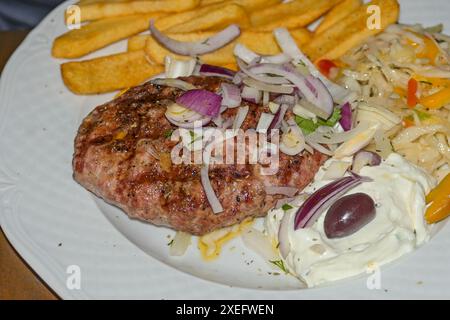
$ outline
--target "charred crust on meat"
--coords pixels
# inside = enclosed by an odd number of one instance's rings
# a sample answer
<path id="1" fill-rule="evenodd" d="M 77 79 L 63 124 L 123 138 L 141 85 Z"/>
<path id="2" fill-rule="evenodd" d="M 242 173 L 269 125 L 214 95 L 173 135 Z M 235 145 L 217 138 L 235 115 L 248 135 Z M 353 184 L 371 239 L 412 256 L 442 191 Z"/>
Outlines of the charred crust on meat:
<path id="1" fill-rule="evenodd" d="M 217 215 L 212 212 L 200 180 L 200 166 L 191 164 L 172 165 L 170 171 L 164 171 L 159 160 L 146 151 L 151 144 L 158 153 L 169 153 L 177 143 L 167 138 L 167 132 L 177 129 L 165 119 L 165 109 L 184 92 L 179 89 L 153 84 L 149 82 L 129 90 L 121 96 L 94 109 L 84 120 L 79 129 L 75 142 L 75 152 L 73 161 L 74 177 L 80 184 L 108 202 L 123 209 L 130 217 L 198 235 L 203 235 L 214 230 L 235 224 L 248 218 L 264 216 L 267 212 L 283 196 L 268 196 L 265 191 L 265 185 L 293 186 L 302 189 L 311 181 L 321 164 L 327 159 L 320 153 L 311 154 L 307 153 L 293 157 L 280 155 L 280 168 L 277 174 L 272 176 L 264 176 L 260 174 L 259 165 L 246 164 L 238 165 L 211 165 L 210 170 L 210 179 L 214 190 L 224 208 L 223 212 Z M 222 78 L 193 76 L 181 79 L 188 82 L 199 88 L 219 92 Z M 255 128 L 262 113 L 267 112 L 269 108 L 250 103 L 245 103 L 249 108 L 249 113 L 241 129 Z M 236 116 L 237 108 L 228 110 L 223 113 L 224 120 Z"/>

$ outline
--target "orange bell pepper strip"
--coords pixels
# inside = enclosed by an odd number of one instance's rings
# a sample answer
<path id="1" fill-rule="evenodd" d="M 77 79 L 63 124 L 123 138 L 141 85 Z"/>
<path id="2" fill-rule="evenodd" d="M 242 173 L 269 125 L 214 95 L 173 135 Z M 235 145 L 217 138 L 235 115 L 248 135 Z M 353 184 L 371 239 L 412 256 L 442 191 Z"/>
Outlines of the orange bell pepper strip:
<path id="1" fill-rule="evenodd" d="M 430 224 L 436 223 L 450 216 L 450 174 L 448 174 L 440 183 L 437 187 L 430 192 L 426 197 L 427 204 L 431 203 L 427 209 L 425 215 L 426 222 Z"/>
<path id="2" fill-rule="evenodd" d="M 448 174 L 439 184 L 436 188 L 431 191 L 426 197 L 426 203 L 428 204 L 435 200 L 439 198 L 442 198 L 449 195 L 450 193 L 450 174 Z"/>
<path id="3" fill-rule="evenodd" d="M 425 219 L 429 225 L 430 224 L 436 223 L 443 220 L 449 216 L 450 214 L 450 198 L 448 195 L 447 198 L 441 198 L 432 202 L 432 204 L 427 208 L 425 216 Z"/>
<path id="4" fill-rule="evenodd" d="M 418 81 L 413 78 L 411 78 L 408 82 L 407 99 L 407 103 L 410 108 L 413 108 L 418 104 L 419 100 L 417 97 L 418 85 Z"/>
<path id="5" fill-rule="evenodd" d="M 420 104 L 429 109 L 438 109 L 446 105 L 450 104 L 450 88 L 445 88 L 434 94 L 424 97 L 420 99 Z"/>

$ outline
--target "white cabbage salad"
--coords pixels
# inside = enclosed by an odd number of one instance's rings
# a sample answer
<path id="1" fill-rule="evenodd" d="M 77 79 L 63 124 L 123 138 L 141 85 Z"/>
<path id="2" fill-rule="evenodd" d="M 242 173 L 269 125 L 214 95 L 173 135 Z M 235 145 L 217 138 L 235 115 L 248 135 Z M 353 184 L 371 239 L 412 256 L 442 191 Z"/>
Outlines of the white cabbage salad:
<path id="1" fill-rule="evenodd" d="M 341 59 L 342 65 L 341 74 L 336 77 L 337 81 L 358 94 L 359 100 L 356 121 L 376 121 L 383 125 L 383 133 L 378 139 L 389 139 L 391 143 L 375 143 L 369 147 L 373 150 L 379 149 L 385 156 L 393 150 L 404 156 L 411 162 L 420 166 L 440 180 L 450 172 L 450 80 L 449 49 L 450 37 L 440 33 L 443 27 L 424 28 L 419 25 L 391 25 L 386 31 L 375 37 L 370 38 L 366 43 L 354 49 Z"/>

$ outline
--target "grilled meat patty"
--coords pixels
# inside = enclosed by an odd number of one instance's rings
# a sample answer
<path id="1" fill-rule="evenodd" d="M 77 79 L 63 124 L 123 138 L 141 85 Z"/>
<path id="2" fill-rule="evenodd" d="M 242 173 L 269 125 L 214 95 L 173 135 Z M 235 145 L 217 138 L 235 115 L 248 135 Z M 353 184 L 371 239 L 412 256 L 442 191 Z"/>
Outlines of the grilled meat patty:
<path id="1" fill-rule="evenodd" d="M 169 138 L 171 132 L 176 128 L 165 117 L 166 107 L 175 101 L 183 92 L 179 89 L 147 83 L 133 88 L 114 100 L 96 108 L 85 118 L 79 129 L 75 142 L 75 152 L 73 161 L 74 177 L 82 186 L 108 202 L 121 208 L 131 217 L 147 221 L 159 226 L 164 226 L 196 235 L 203 235 L 217 229 L 238 223 L 249 217 L 265 216 L 267 212 L 282 196 L 267 195 L 264 187 L 268 185 L 297 187 L 301 190 L 312 180 L 320 165 L 326 160 L 326 156 L 317 152 L 312 155 L 306 152 L 297 156 L 280 155 L 280 168 L 277 174 L 270 176 L 261 176 L 259 164 L 211 165 L 208 171 L 212 186 L 224 209 L 223 213 L 213 214 L 202 186 L 200 176 L 201 166 L 193 165 L 167 163 L 168 156 L 176 143 Z M 218 92 L 223 79 L 212 77 L 192 77 L 182 79 L 199 88 Z M 255 128 L 261 113 L 267 111 L 262 106 L 246 102 L 250 111 L 241 129 Z M 224 111 L 223 118 L 234 117 L 237 108 Z"/>

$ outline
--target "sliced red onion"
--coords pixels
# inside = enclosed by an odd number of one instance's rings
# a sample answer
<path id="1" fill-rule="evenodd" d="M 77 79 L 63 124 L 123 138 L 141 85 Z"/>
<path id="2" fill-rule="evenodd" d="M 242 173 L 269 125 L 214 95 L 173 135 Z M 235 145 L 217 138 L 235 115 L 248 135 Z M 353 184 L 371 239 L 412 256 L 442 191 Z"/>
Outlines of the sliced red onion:
<path id="1" fill-rule="evenodd" d="M 339 122 L 344 130 L 345 131 L 350 131 L 352 128 L 353 123 L 352 116 L 352 111 L 351 106 L 349 102 L 348 102 L 344 104 L 341 109 L 341 118 L 339 121 Z"/>
<path id="2" fill-rule="evenodd" d="M 234 55 L 245 62 L 245 63 L 249 64 L 256 60 L 260 59 L 260 56 L 251 50 L 246 47 L 247 46 L 237 43 L 234 49 Z"/>
<path id="3" fill-rule="evenodd" d="M 233 84 L 237 85 L 241 85 L 243 80 L 243 74 L 241 72 L 237 72 L 233 78 L 233 81 L 232 79 Z"/>
<path id="4" fill-rule="evenodd" d="M 155 79 L 150 82 L 156 85 L 163 85 L 165 86 L 177 88 L 181 90 L 187 91 L 196 89 L 196 87 L 189 83 L 185 81 L 178 79 Z"/>
<path id="5" fill-rule="evenodd" d="M 202 127 L 211 122 L 211 118 L 205 117 L 192 121 L 180 121 L 176 119 L 175 119 L 169 115 L 166 114 L 166 116 L 167 120 L 176 126 L 181 128 L 190 129 L 197 127 L 197 123 L 199 122 L 200 123 Z"/>
<path id="6" fill-rule="evenodd" d="M 197 112 L 205 116 L 213 118 L 219 114 L 221 105 L 222 97 L 212 92 L 206 90 L 198 89 L 188 91 L 179 97 L 176 101 L 176 103 L 187 108 Z"/>
<path id="7" fill-rule="evenodd" d="M 280 128 L 285 115 L 289 107 L 287 106 L 289 105 L 282 104 L 278 109 L 268 129 L 271 130 Z"/>
<path id="8" fill-rule="evenodd" d="M 323 154 L 330 156 L 333 156 L 333 152 L 326 148 L 320 144 L 310 139 L 309 136 L 306 136 L 305 138 L 306 142 L 309 146 Z"/>
<path id="9" fill-rule="evenodd" d="M 208 76 L 212 76 L 223 77 L 232 80 L 234 77 L 236 73 L 233 71 L 229 69 L 217 66 L 205 64 L 200 65 L 199 74 L 201 75 Z"/>
<path id="10" fill-rule="evenodd" d="M 224 120 L 221 115 L 220 113 L 216 118 L 212 119 L 212 122 L 219 128 L 221 128 L 224 122 Z"/>
<path id="11" fill-rule="evenodd" d="M 269 84 L 250 78 L 243 78 L 243 83 L 248 86 L 255 88 L 259 90 L 268 92 L 284 94 L 290 94 L 294 92 L 294 88 L 292 86 L 280 85 L 273 85 Z"/>
<path id="12" fill-rule="evenodd" d="M 270 56 L 262 56 L 260 62 L 262 63 L 266 63 L 283 64 L 287 63 L 293 60 L 292 59 L 288 54 L 282 53 L 281 54 Z"/>
<path id="13" fill-rule="evenodd" d="M 235 85 L 227 83 L 223 83 L 221 84 L 222 92 L 222 106 L 225 106 L 229 108 L 234 108 L 240 106 L 242 99 L 240 89 Z"/>
<path id="14" fill-rule="evenodd" d="M 279 147 L 281 152 L 290 156 L 294 156 L 300 154 L 305 148 L 305 139 L 303 133 L 298 126 L 294 123 L 289 125 L 289 129 L 283 134 L 280 145 Z M 287 134 L 294 134 L 299 142 L 294 146 L 287 146 L 284 141 L 284 135 L 286 135 Z"/>
<path id="15" fill-rule="evenodd" d="M 331 116 L 334 106 L 333 100 L 329 92 L 322 82 L 318 78 L 310 77 L 306 78 L 293 68 L 287 66 L 283 66 L 272 64 L 262 64 L 251 69 L 254 74 L 272 74 L 284 77 L 294 84 L 299 90 L 301 94 L 305 99 L 316 107 L 315 113 L 322 118 L 327 119 Z"/>
<path id="16" fill-rule="evenodd" d="M 227 120 L 223 121 L 222 125 L 221 126 L 222 129 L 228 129 L 232 127 L 234 122 L 234 119 L 232 118 L 228 118 Z"/>
<path id="17" fill-rule="evenodd" d="M 247 86 L 245 86 L 243 87 L 241 95 L 242 99 L 256 104 L 260 103 L 262 96 L 262 95 L 261 91 L 255 88 Z"/>
<path id="18" fill-rule="evenodd" d="M 247 106 L 242 106 L 244 107 L 239 107 L 239 109 L 233 123 L 232 129 L 235 130 L 236 130 L 240 129 L 246 118 L 249 111 L 249 107 Z"/>
<path id="19" fill-rule="evenodd" d="M 368 151 L 361 150 L 355 154 L 354 159 L 353 157 L 352 171 L 356 173 L 359 173 L 361 169 L 365 166 L 369 165 L 370 166 L 377 166 L 381 164 L 382 158 L 376 153 Z"/>
<path id="20" fill-rule="evenodd" d="M 351 189 L 362 183 L 365 179 L 355 174 L 351 176 L 344 177 L 324 186 L 313 193 L 300 207 L 296 213 L 294 225 L 295 230 L 308 227 L 314 224 L 317 219 L 320 215 L 325 210 L 344 194 Z"/>
<path id="21" fill-rule="evenodd" d="M 262 113 L 258 122 L 256 130 L 258 132 L 267 132 L 275 116 L 276 115 L 274 115 L 270 113 Z"/>
<path id="22" fill-rule="evenodd" d="M 271 195 L 284 195 L 288 197 L 292 197 L 296 194 L 298 193 L 299 189 L 294 187 L 287 187 L 271 186 L 267 186 L 269 187 L 265 187 L 266 194 Z"/>
<path id="23" fill-rule="evenodd" d="M 189 56 L 194 56 L 201 55 L 215 51 L 231 42 L 240 35 L 240 29 L 237 25 L 233 24 L 229 26 L 215 35 L 202 41 L 194 42 L 182 42 L 169 38 L 157 29 L 154 24 L 154 20 L 151 20 L 150 25 L 150 30 L 152 35 L 159 43 L 172 52 L 180 55 Z"/>
<path id="24" fill-rule="evenodd" d="M 272 84 L 288 84 L 289 82 L 288 80 L 282 77 L 271 76 L 265 75 L 258 75 L 253 72 L 252 71 L 253 68 L 259 68 L 261 64 L 258 64 L 250 68 L 244 64 L 242 60 L 238 58 L 237 63 L 242 73 L 246 75 L 251 78 L 252 78 L 261 82 Z M 264 71 L 260 73 L 264 74 Z"/>
<path id="25" fill-rule="evenodd" d="M 224 211 L 224 210 L 216 194 L 215 193 L 210 181 L 209 174 L 209 168 L 206 164 L 202 167 L 201 172 L 201 181 L 205 194 L 213 212 L 217 214 Z"/>
<path id="26" fill-rule="evenodd" d="M 288 236 L 289 234 L 289 228 L 291 217 L 291 213 L 287 212 L 285 212 L 283 217 L 280 223 L 280 226 L 278 234 L 278 240 L 279 244 L 278 248 L 283 259 L 284 257 L 284 259 L 288 256 L 290 249 L 290 244 Z"/>
<path id="27" fill-rule="evenodd" d="M 282 51 L 288 55 L 293 59 L 295 64 L 301 64 L 305 65 L 308 69 L 311 75 L 320 79 L 323 83 L 328 89 L 332 96 L 335 101 L 339 103 L 344 103 L 347 98 L 351 92 L 344 88 L 327 79 L 307 57 L 298 47 L 295 41 L 292 37 L 289 32 L 286 28 L 278 28 L 274 30 L 274 35 Z"/>
<path id="28" fill-rule="evenodd" d="M 291 95 L 282 95 L 278 97 L 274 100 L 275 103 L 280 104 L 286 104 L 290 106 L 296 105 L 295 104 L 295 97 Z"/>
<path id="29" fill-rule="evenodd" d="M 268 91 L 264 91 L 263 94 L 263 103 L 262 101 L 263 106 L 267 106 L 269 104 L 270 100 L 270 93 Z"/>
<path id="30" fill-rule="evenodd" d="M 172 58 L 171 56 L 165 56 L 165 74 L 166 78 L 171 78 L 175 79 L 181 77 L 188 77 L 192 75 L 195 70 L 197 63 L 196 59 L 191 58 L 191 59 L 185 61 Z"/>
<path id="31" fill-rule="evenodd" d="M 276 28 L 273 32 L 278 44 L 284 53 L 289 56 L 294 60 L 302 57 L 301 51 L 299 49 L 295 41 L 289 32 L 286 28 Z"/>

